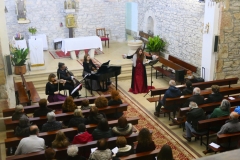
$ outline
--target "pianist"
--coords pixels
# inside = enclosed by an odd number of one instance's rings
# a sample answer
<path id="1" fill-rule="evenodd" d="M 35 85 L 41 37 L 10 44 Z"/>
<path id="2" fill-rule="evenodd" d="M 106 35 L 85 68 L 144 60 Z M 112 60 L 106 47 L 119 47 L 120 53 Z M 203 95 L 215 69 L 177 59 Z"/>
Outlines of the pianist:
<path id="1" fill-rule="evenodd" d="M 92 74 L 96 73 L 97 69 L 96 65 L 93 63 L 89 55 L 85 55 L 84 57 L 83 68 L 84 66 L 83 75 L 84 77 L 87 74 Z M 86 79 L 86 83 L 87 83 L 85 87 L 89 89 L 91 89 L 95 91 L 99 90 L 101 89 L 100 82 L 96 81 L 97 80 L 92 80 L 92 85 L 91 87 L 91 83 L 89 79 Z"/>

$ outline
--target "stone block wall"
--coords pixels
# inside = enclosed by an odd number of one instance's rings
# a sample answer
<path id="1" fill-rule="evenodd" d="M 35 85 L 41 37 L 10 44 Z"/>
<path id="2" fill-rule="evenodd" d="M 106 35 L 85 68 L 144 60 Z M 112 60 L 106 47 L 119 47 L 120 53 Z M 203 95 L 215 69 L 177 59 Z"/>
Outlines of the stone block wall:
<path id="1" fill-rule="evenodd" d="M 154 35 L 159 35 L 168 43 L 166 53 L 174 55 L 181 59 L 182 59 L 200 68 L 201 66 L 202 39 L 202 35 L 201 30 L 203 28 L 204 12 L 204 3 L 199 3 L 198 0 L 137 0 L 133 1 L 138 2 L 139 16 L 138 14 L 139 20 L 139 30 L 144 30 L 145 20 L 149 17 L 144 17 L 147 12 L 153 13 L 154 25 Z"/>
<path id="2" fill-rule="evenodd" d="M 4 0 L 9 13 L 6 13 L 6 17 L 8 32 L 9 39 L 11 40 L 14 35 L 19 32 L 23 34 L 28 37 L 31 34 L 27 31 L 29 27 L 36 27 L 38 31 L 37 33 L 43 33 L 48 36 L 48 40 L 49 48 L 52 49 L 53 47 L 53 39 L 58 38 L 68 38 L 68 28 L 65 27 L 65 19 L 66 13 L 64 13 L 64 0 L 26 0 L 27 19 L 31 21 L 29 24 L 17 24 L 17 17 L 15 13 L 15 0 Z M 121 41 L 125 40 L 125 1 L 117 2 L 105 2 L 101 0 L 79 0 L 79 8 L 75 14 L 77 21 L 77 28 L 74 29 L 74 33 L 75 37 L 82 36 L 89 36 L 96 35 L 96 28 L 104 27 L 110 34 L 110 39 Z M 59 27 L 61 22 L 63 23 L 63 27 Z"/>
<path id="3" fill-rule="evenodd" d="M 230 78 L 233 77 L 240 76 L 240 1 L 238 0 L 227 0 L 226 3 L 226 8 L 222 10 L 220 30 L 219 46 L 219 50 L 217 56 L 216 75 L 216 79 Z"/>

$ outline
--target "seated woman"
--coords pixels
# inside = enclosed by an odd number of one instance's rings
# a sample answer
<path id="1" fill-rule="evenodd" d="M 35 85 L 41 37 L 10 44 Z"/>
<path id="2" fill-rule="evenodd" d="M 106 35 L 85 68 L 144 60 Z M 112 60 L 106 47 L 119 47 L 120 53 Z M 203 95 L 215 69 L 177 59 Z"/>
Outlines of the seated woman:
<path id="1" fill-rule="evenodd" d="M 93 130 L 95 131 L 92 132 L 92 135 L 94 140 L 98 140 L 102 138 L 109 138 L 113 136 L 112 131 L 113 130 L 109 127 L 107 119 L 103 118 L 99 121 L 97 128 Z"/>
<path id="2" fill-rule="evenodd" d="M 96 107 L 99 108 L 103 108 L 108 106 L 108 101 L 105 97 L 101 96 L 97 98 L 96 98 L 94 102 Z"/>
<path id="3" fill-rule="evenodd" d="M 118 91 L 117 90 L 113 90 L 111 93 L 111 100 L 108 101 L 108 106 L 111 106 L 118 105 L 122 104 L 122 102 Z M 107 117 L 110 118 L 117 119 L 121 117 L 123 114 L 123 112 L 116 112 L 118 113 L 108 114 Z"/>
<path id="4" fill-rule="evenodd" d="M 48 78 L 48 82 L 47 82 L 45 90 L 45 94 L 48 95 L 48 98 L 47 98 L 50 103 L 53 102 L 64 101 L 66 98 L 66 96 L 60 94 L 59 92 L 62 88 L 62 87 L 66 82 L 66 80 L 61 80 L 63 79 L 57 80 L 56 79 L 56 75 L 52 73 L 51 73 Z"/>
<path id="5" fill-rule="evenodd" d="M 70 145 L 67 150 L 67 152 L 68 156 L 66 160 L 87 160 L 85 157 L 81 156 L 78 155 L 78 147 L 75 145 Z"/>
<path id="6" fill-rule="evenodd" d="M 93 62 L 92 61 L 89 55 L 85 55 L 84 57 L 83 68 L 84 68 L 83 72 L 83 76 L 87 75 L 88 74 L 93 74 L 91 73 L 97 70 L 97 68 Z M 92 87 L 91 85 L 91 81 L 88 79 L 86 79 L 86 81 L 88 85 L 92 90 L 96 91 L 101 89 L 100 83 L 98 81 L 94 80 L 92 80 Z"/>
<path id="7" fill-rule="evenodd" d="M 150 151 L 155 150 L 156 147 L 154 141 L 152 141 L 152 135 L 148 129 L 146 128 L 142 128 L 139 133 L 138 137 L 137 138 L 138 141 L 136 149 L 136 153 L 138 153 Z"/>
<path id="8" fill-rule="evenodd" d="M 12 121 L 18 120 L 23 116 L 27 118 L 28 118 L 26 114 L 24 112 L 24 107 L 20 104 L 21 105 L 16 105 L 15 110 L 15 111 L 12 116 Z"/>
<path id="9" fill-rule="evenodd" d="M 166 144 L 164 145 L 163 145 L 160 151 L 157 156 L 157 160 L 174 160 L 173 157 L 172 150 L 170 146 Z"/>
<path id="10" fill-rule="evenodd" d="M 98 124 L 98 123 L 102 118 L 106 118 L 105 114 L 104 113 L 100 113 L 98 112 L 98 108 L 94 106 L 93 105 L 90 109 L 90 113 L 88 117 L 87 118 L 87 124 Z"/>
<path id="11" fill-rule="evenodd" d="M 224 96 L 220 93 L 219 92 L 220 87 L 217 85 L 213 85 L 211 86 L 212 92 L 212 94 L 209 94 L 208 98 L 205 99 L 205 103 L 209 103 L 222 101 L 223 97 Z"/>
<path id="12" fill-rule="evenodd" d="M 45 156 L 46 160 L 53 160 L 56 158 L 54 158 L 56 153 L 54 149 L 50 148 L 46 148 L 48 149 L 45 149 Z"/>
<path id="13" fill-rule="evenodd" d="M 123 136 L 119 136 L 118 138 L 117 136 L 116 144 L 118 148 L 118 152 L 116 153 L 115 157 L 120 157 L 127 156 L 133 154 L 134 154 L 133 145 L 128 145 L 127 142 L 126 138 Z"/>
<path id="14" fill-rule="evenodd" d="M 86 124 L 87 122 L 87 121 L 84 117 L 80 108 L 80 106 L 77 110 L 76 108 L 74 112 L 74 117 L 70 119 L 68 126 L 69 127 L 79 127 L 77 126 L 81 123 Z"/>
<path id="15" fill-rule="evenodd" d="M 64 148 L 68 146 L 70 144 L 68 139 L 62 131 L 58 131 L 56 135 L 55 139 L 52 143 L 52 147 L 55 148 Z"/>
<path id="16" fill-rule="evenodd" d="M 68 96 L 65 100 L 62 106 L 62 112 L 64 113 L 69 112 L 73 112 L 77 107 L 73 100 L 74 99 L 70 96 Z"/>
<path id="17" fill-rule="evenodd" d="M 90 109 L 89 102 L 89 100 L 88 99 L 84 99 L 83 101 L 82 99 L 81 108 L 82 110 L 86 110 Z"/>
<path id="18" fill-rule="evenodd" d="M 109 149 L 108 148 L 107 140 L 105 139 L 101 139 L 97 141 L 97 150 L 96 150 L 92 153 L 91 154 L 89 158 L 89 160 L 108 160 L 112 159 L 112 151 Z"/>
<path id="19" fill-rule="evenodd" d="M 133 125 L 130 123 L 128 123 L 126 117 L 123 116 L 119 118 L 118 121 L 118 126 L 113 127 L 112 130 L 114 135 L 117 136 L 124 136 L 132 134 Z"/>
<path id="20" fill-rule="evenodd" d="M 186 89 L 185 87 L 182 91 L 182 95 L 189 95 L 193 93 L 193 91 L 192 82 L 188 80 L 186 82 Z"/>
<path id="21" fill-rule="evenodd" d="M 24 137 L 30 136 L 29 135 L 29 130 L 31 125 L 29 120 L 26 116 L 22 116 L 19 120 L 19 125 L 15 128 L 14 133 L 15 136 Z"/>

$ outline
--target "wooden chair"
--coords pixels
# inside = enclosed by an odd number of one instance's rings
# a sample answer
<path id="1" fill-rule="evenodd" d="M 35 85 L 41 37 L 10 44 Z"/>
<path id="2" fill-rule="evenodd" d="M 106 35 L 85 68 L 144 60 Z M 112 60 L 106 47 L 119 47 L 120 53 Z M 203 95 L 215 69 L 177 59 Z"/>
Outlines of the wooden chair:
<path id="1" fill-rule="evenodd" d="M 108 41 L 108 49 L 109 47 L 109 39 L 108 35 L 110 34 L 106 34 L 105 28 L 97 28 L 96 31 L 96 35 L 100 37 L 101 39 L 101 41 L 105 41 L 105 48 L 106 46 L 106 41 Z"/>

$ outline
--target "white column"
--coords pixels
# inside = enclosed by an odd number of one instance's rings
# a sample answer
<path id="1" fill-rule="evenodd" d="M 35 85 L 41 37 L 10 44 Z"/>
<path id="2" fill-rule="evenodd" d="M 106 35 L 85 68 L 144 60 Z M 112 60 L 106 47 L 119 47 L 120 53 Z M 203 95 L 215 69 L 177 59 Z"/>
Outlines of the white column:
<path id="1" fill-rule="evenodd" d="M 219 25 L 220 9 L 218 4 L 214 3 L 214 5 L 209 5 L 210 0 L 205 0 L 205 5 L 204 24 L 203 33 L 202 52 L 202 61 L 201 66 L 205 68 L 205 77 L 205 81 L 209 81 L 214 79 L 215 67 L 215 61 L 216 63 L 214 49 L 215 36 L 218 35 L 219 35 Z M 204 33 L 206 24 L 208 24 L 209 22 L 209 31 L 208 33 Z M 202 77 L 203 75 L 204 73 L 202 73 Z"/>

